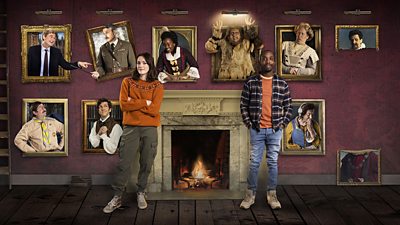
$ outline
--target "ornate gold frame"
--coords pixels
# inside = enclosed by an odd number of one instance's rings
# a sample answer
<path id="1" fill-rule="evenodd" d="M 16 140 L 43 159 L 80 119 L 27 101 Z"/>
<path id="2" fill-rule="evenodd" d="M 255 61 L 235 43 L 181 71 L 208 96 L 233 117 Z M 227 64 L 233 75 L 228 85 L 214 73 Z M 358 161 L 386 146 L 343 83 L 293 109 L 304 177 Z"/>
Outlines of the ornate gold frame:
<path id="1" fill-rule="evenodd" d="M 325 133 L 325 99 L 293 99 L 292 104 L 293 110 L 292 116 L 290 122 L 298 116 L 298 109 L 301 104 L 306 103 L 313 103 L 315 107 L 314 114 L 318 116 L 313 118 L 319 125 L 321 133 L 321 141 L 320 145 L 317 149 L 313 150 L 307 149 L 291 149 L 287 147 L 288 139 L 286 132 L 286 127 L 283 131 L 281 146 L 281 154 L 286 155 L 325 155 L 326 153 L 325 142 L 326 144 Z"/>
<path id="2" fill-rule="evenodd" d="M 321 26 L 317 25 L 311 25 L 314 32 L 314 37 L 310 42 L 307 42 L 309 45 L 312 44 L 314 49 L 317 53 L 319 58 L 317 65 L 316 71 L 314 75 L 299 75 L 283 74 L 282 69 L 282 41 L 294 41 L 295 39 L 294 29 L 295 25 L 275 25 L 275 35 L 276 45 L 275 43 L 276 56 L 275 60 L 276 64 L 276 69 L 277 67 L 276 73 L 287 80 L 300 81 L 322 81 L 322 59 L 321 30 Z M 283 36 L 288 36 L 293 37 L 288 39 Z"/>
<path id="3" fill-rule="evenodd" d="M 337 153 L 337 185 L 349 186 L 374 185 L 381 185 L 381 153 L 380 155 L 381 150 L 379 149 L 366 149 L 364 150 L 339 150 Z M 370 154 L 368 153 L 373 152 L 376 154 L 377 158 L 377 165 L 376 166 L 378 170 L 377 173 L 377 181 L 375 182 L 368 181 L 364 182 L 359 180 L 354 182 L 352 178 L 348 178 L 348 181 L 346 182 L 341 181 L 341 172 L 342 164 L 341 160 L 348 154 L 352 154 L 356 156 L 361 154 L 365 155 L 366 154 Z M 354 169 L 352 165 L 350 168 L 353 170 L 351 171 L 353 174 L 355 167 Z M 362 163 L 364 163 L 366 159 L 363 159 Z M 361 169 L 363 168 L 358 168 Z"/>
<path id="4" fill-rule="evenodd" d="M 24 124 L 30 120 L 31 118 L 31 113 L 29 109 L 29 104 L 34 102 L 39 101 L 45 104 L 58 104 L 62 105 L 62 107 L 64 114 L 64 141 L 65 139 L 64 147 L 64 151 L 60 152 L 45 152 L 27 153 L 23 153 L 24 158 L 25 157 L 38 156 L 68 156 L 68 99 L 56 98 L 23 98 L 22 101 L 22 124 Z M 48 116 L 51 112 L 47 111 Z"/>
<path id="5" fill-rule="evenodd" d="M 36 44 L 40 44 L 41 40 L 39 39 L 39 35 L 46 29 L 51 29 L 58 33 L 64 33 L 64 47 L 61 49 L 63 53 L 64 59 L 69 62 L 71 58 L 71 36 L 72 24 L 67 24 L 65 25 L 49 25 L 37 26 L 21 25 L 21 45 L 22 67 L 22 83 L 35 82 L 70 82 L 70 71 L 59 68 L 59 76 L 50 76 L 46 77 L 36 76 L 29 76 L 28 71 L 28 48 Z M 37 43 L 31 43 L 35 41 Z"/>
<path id="6" fill-rule="evenodd" d="M 82 129 L 83 127 L 82 134 L 82 149 L 83 153 L 106 153 L 104 149 L 92 148 L 90 148 L 89 140 L 89 136 L 92 125 L 90 124 L 94 123 L 94 121 L 98 120 L 99 116 L 98 111 L 96 107 L 97 103 L 97 100 L 82 100 Z M 117 117 L 112 115 L 112 117 L 117 121 L 122 121 L 122 115 L 122 111 L 116 112 L 115 110 L 116 108 L 120 109 L 119 106 L 119 101 L 117 100 L 110 100 L 112 104 L 113 108 L 112 113 L 116 113 L 121 116 L 121 118 L 115 118 Z"/>
<path id="7" fill-rule="evenodd" d="M 370 48 L 371 43 L 375 44 L 375 48 L 377 52 L 379 49 L 379 25 L 336 25 L 335 28 L 335 45 L 336 51 L 343 50 L 352 50 L 350 42 L 348 38 L 348 34 L 350 30 L 357 29 L 363 32 L 364 35 L 363 39 L 364 43 L 369 40 L 365 37 L 373 31 L 374 35 L 375 41 L 371 40 L 366 47 L 366 48 Z M 341 41 L 341 40 L 345 39 L 347 44 L 349 45 L 344 45 Z"/>
<path id="8" fill-rule="evenodd" d="M 235 82 L 239 81 L 242 82 L 246 80 L 248 78 L 242 79 L 222 79 L 218 78 L 221 62 L 221 51 L 216 52 L 218 53 L 212 53 L 211 56 L 211 72 L 212 80 L 215 82 L 222 82 L 231 81 Z M 226 35 L 228 28 L 229 30 L 229 26 L 222 26 L 222 38 L 226 38 L 227 33 Z M 255 25 L 256 32 L 259 33 L 259 29 L 258 25 Z M 245 26 L 239 26 L 243 29 L 245 29 Z M 255 65 L 255 61 L 253 61 L 253 66 Z M 251 56 L 252 60 L 256 60 L 258 59 L 254 59 Z M 246 76 L 249 77 L 250 75 Z"/>
<path id="9" fill-rule="evenodd" d="M 186 40 L 188 43 L 189 47 L 187 47 L 187 50 L 188 50 L 192 53 L 193 57 L 197 60 L 197 26 L 167 26 L 170 31 L 175 31 L 178 35 L 178 41 L 179 39 L 179 34 L 183 36 Z M 154 59 L 156 65 L 159 55 L 160 49 L 162 48 L 161 35 L 162 27 L 164 26 L 153 26 L 152 29 L 152 51 Z M 195 80 L 177 80 L 175 81 L 168 81 L 171 82 L 195 82 Z M 182 46 L 181 43 L 177 44 L 183 47 L 187 46 Z"/>
<path id="10" fill-rule="evenodd" d="M 89 46 L 90 54 L 92 59 L 94 71 L 97 69 L 96 63 L 98 53 L 101 46 L 106 42 L 105 39 L 96 41 L 94 40 L 94 36 L 102 36 L 102 31 L 105 26 L 99 26 L 97 27 L 91 28 L 86 31 L 86 38 Z M 122 34 L 119 35 L 120 38 L 131 43 L 131 44 L 136 57 L 135 43 L 134 45 L 134 38 L 130 22 L 128 21 L 122 21 L 113 23 Z M 128 70 L 122 72 L 105 74 L 107 75 L 98 78 L 97 81 L 102 81 L 116 78 L 125 76 L 132 73 L 132 70 Z"/>

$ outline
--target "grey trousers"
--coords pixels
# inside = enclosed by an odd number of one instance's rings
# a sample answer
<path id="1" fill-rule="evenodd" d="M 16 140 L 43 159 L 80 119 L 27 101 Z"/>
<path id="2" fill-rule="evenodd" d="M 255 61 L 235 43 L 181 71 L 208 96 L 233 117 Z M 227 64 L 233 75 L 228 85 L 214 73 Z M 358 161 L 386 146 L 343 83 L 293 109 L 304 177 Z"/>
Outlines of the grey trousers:
<path id="1" fill-rule="evenodd" d="M 157 131 L 157 127 L 124 126 L 120 144 L 119 153 L 120 159 L 118 163 L 117 169 L 112 186 L 116 195 L 121 196 L 125 190 L 129 178 L 132 165 L 135 158 L 139 157 L 140 168 L 138 176 L 138 183 L 137 181 L 138 192 L 142 192 L 146 189 L 148 177 L 152 168 L 157 151 L 158 138 Z"/>

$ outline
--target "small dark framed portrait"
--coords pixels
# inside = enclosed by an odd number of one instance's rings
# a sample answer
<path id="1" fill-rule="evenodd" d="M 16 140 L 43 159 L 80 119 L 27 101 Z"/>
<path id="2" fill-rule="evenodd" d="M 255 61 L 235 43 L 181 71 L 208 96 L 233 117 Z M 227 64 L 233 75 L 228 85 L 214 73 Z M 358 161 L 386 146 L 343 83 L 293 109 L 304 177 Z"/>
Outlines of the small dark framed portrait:
<path id="1" fill-rule="evenodd" d="M 380 149 L 367 149 L 365 150 L 339 150 L 337 154 L 337 185 L 381 185 L 381 165 Z"/>
<path id="2" fill-rule="evenodd" d="M 354 50 L 356 51 L 366 49 L 374 49 L 379 50 L 379 25 L 335 25 L 335 43 L 336 51 L 345 50 Z"/>

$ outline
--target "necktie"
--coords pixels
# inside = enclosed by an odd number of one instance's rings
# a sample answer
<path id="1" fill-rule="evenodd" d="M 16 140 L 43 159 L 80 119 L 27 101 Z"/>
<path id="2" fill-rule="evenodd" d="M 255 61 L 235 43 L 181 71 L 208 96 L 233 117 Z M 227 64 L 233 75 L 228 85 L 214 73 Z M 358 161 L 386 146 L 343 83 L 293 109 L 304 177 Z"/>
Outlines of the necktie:
<path id="1" fill-rule="evenodd" d="M 46 124 L 42 121 L 43 122 L 40 122 L 42 130 L 42 137 L 44 145 L 48 145 L 50 144 L 49 133 L 47 129 L 47 128 Z"/>
<path id="2" fill-rule="evenodd" d="M 111 45 L 111 49 L 113 52 L 115 48 L 115 44 L 113 42 Z"/>
<path id="3" fill-rule="evenodd" d="M 45 49 L 44 64 L 43 72 L 43 76 L 49 76 L 48 67 L 48 49 Z"/>

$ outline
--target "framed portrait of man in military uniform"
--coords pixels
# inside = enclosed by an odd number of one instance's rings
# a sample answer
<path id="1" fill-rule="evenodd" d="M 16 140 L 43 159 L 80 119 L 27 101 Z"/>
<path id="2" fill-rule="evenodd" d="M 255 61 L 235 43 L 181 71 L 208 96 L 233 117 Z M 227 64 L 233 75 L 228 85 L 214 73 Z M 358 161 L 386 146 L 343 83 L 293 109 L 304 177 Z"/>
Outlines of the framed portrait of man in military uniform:
<path id="1" fill-rule="evenodd" d="M 86 31 L 86 35 L 93 64 L 94 69 L 97 73 L 97 81 L 102 81 L 125 76 L 132 73 L 136 66 L 136 55 L 133 34 L 129 21 L 122 21 L 91 28 Z"/>

